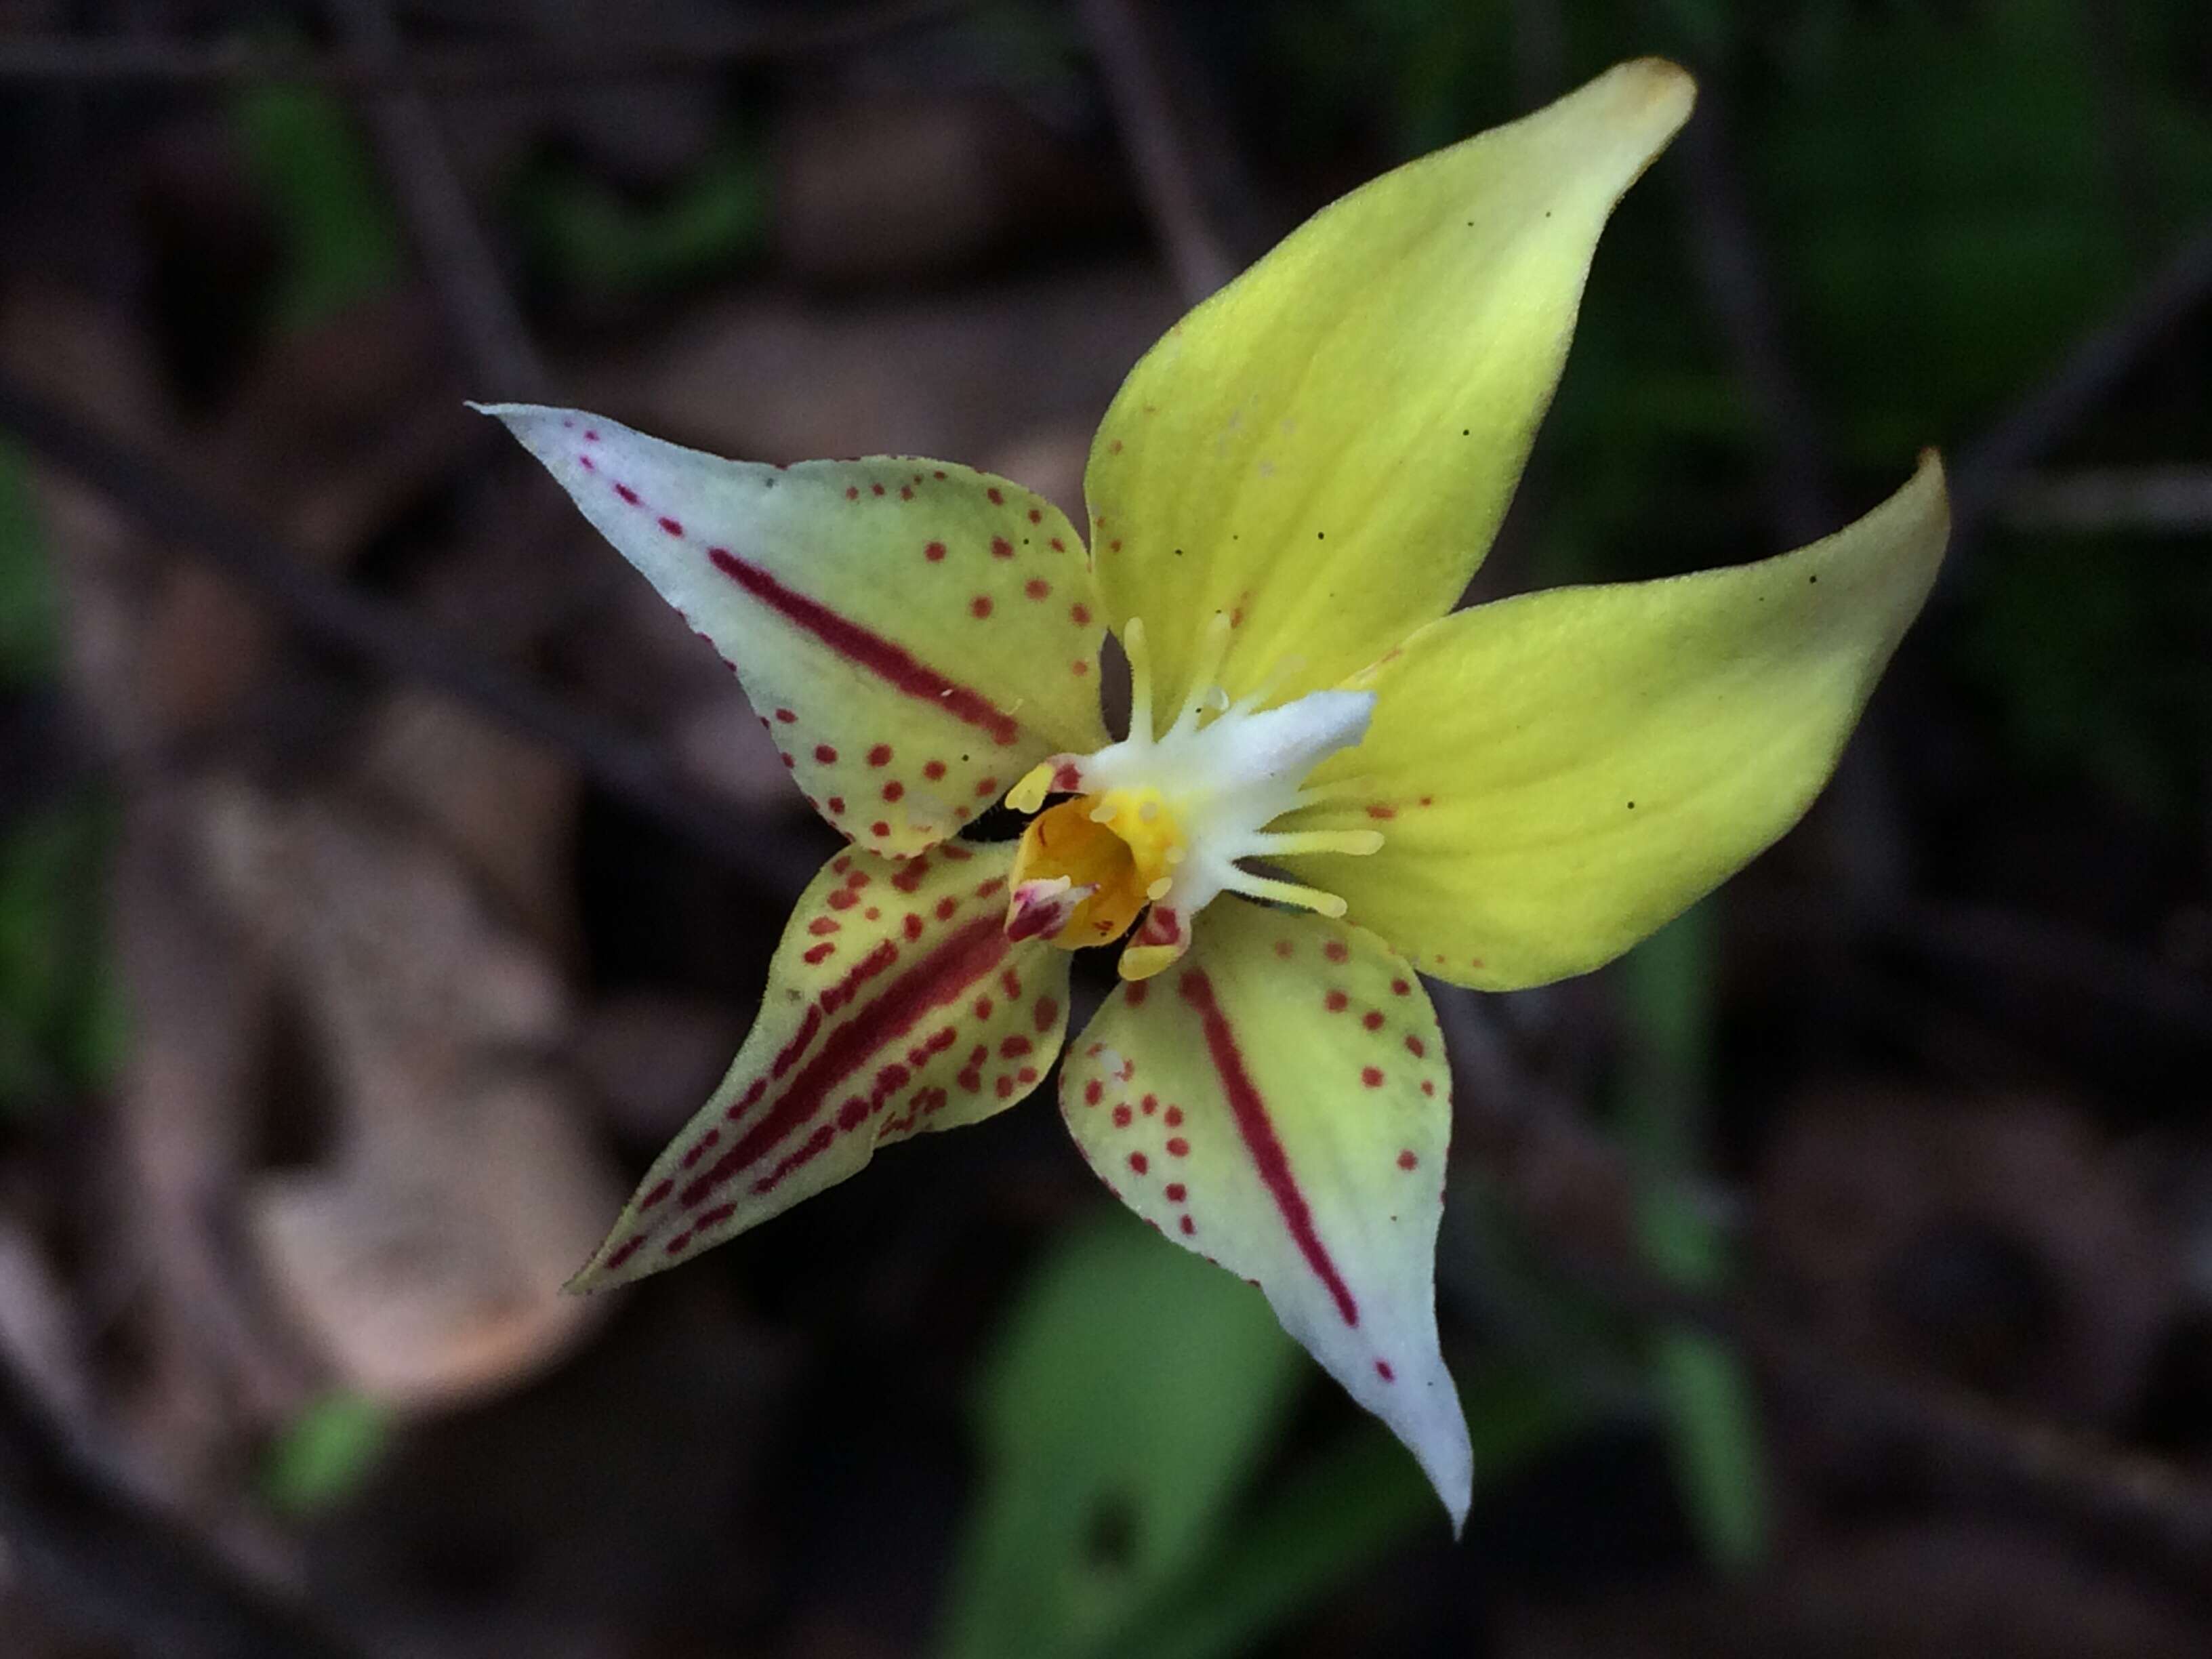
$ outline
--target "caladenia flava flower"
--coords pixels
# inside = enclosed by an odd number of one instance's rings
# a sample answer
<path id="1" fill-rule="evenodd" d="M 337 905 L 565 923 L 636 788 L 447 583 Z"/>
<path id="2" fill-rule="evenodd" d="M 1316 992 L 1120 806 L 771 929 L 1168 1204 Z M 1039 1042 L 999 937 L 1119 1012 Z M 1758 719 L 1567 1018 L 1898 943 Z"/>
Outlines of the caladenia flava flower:
<path id="1" fill-rule="evenodd" d="M 1826 779 L 1874 683 L 1930 586 L 1947 531 L 1944 486 L 1935 459 L 1866 519 L 1791 555 L 1668 580 L 1543 592 L 1449 614 L 1492 538 L 1560 368 L 1595 244 L 1613 205 L 1688 117 L 1694 89 L 1672 64 L 1626 64 L 1534 115 L 1400 168 L 1327 208 L 1170 331 L 1130 374 L 1095 438 L 1088 467 L 1089 548 L 1053 505 L 1014 483 L 944 462 L 892 457 L 770 467 L 712 459 L 574 410 L 494 407 L 600 529 L 736 670 L 809 802 L 851 842 L 804 893 L 773 960 L 758 1020 L 714 1097 L 656 1162 L 576 1288 L 606 1285 L 676 1264 L 854 1173 L 884 1143 L 983 1120 L 1030 1094 L 1060 1056 L 1060 1110 L 1085 1158 L 1121 1199 L 1164 1233 L 1259 1285 L 1292 1335 L 1409 1446 L 1458 1522 L 1470 1497 L 1469 1439 L 1434 1323 L 1433 1265 L 1450 1120 L 1449 1070 L 1422 975 L 1490 990 L 1535 985 L 1605 963 L 1714 887 L 1794 823 Z M 1070 951 L 1116 948 L 1121 984 L 1066 1053 Z M 1104 630 L 1127 652 L 1133 712 L 1119 741 L 1102 724 L 1098 678 Z M 1000 799 L 1031 817 L 1018 842 L 962 840 L 962 827 Z"/>

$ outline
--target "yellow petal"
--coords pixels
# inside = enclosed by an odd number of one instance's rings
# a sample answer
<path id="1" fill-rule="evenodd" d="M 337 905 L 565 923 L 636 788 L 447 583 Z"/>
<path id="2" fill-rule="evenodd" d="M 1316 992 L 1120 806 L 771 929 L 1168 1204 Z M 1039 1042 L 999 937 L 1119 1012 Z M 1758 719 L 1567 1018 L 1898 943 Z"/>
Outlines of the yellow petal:
<path id="1" fill-rule="evenodd" d="M 1450 1120 L 1449 1075 L 1434 1012 L 1413 969 L 1371 933 L 1315 916 L 1271 911 L 1237 901 L 1211 907 L 1186 961 L 1154 981 L 1124 984 L 1070 1049 L 1061 1073 L 1061 1110 L 1084 1156 L 1116 1195 L 1172 1240 L 1257 1283 L 1285 1326 L 1358 1402 L 1383 1419 L 1420 1462 L 1457 1525 L 1467 1513 L 1473 1460 L 1458 1396 L 1441 1357 L 1434 1315 L 1433 1265 Z"/>
<path id="2" fill-rule="evenodd" d="M 1399 168 L 1326 208 L 1164 337 L 1131 373 L 1096 436 L 1086 475 L 1094 563 L 1113 626 L 1142 617 L 1167 708 L 1182 701 L 1217 612 L 1237 621 L 1223 678 L 1233 697 L 1282 672 L 1284 696 L 1335 683 L 1454 605 L 1492 541 L 1559 375 L 1596 239 L 1614 204 L 1688 116 L 1693 84 L 1672 64 L 1647 59 L 1623 64 L 1537 113 Z"/>
<path id="3" fill-rule="evenodd" d="M 1077 535 L 1051 503 L 1011 482 L 946 463 L 896 457 L 772 466 L 728 461 L 669 444 L 582 411 L 503 404 L 490 408 L 568 490 L 587 518 L 733 666 L 808 799 L 835 827 L 871 850 L 907 856 L 955 832 L 1045 754 L 1099 745 L 1097 605 Z"/>
<path id="4" fill-rule="evenodd" d="M 1359 795 L 1297 815 L 1291 828 L 1381 828 L 1385 845 L 1365 860 L 1317 854 L 1285 860 L 1301 876 L 1346 898 L 1351 917 L 1385 936 L 1430 974 L 1485 989 L 1529 986 L 1594 969 L 1627 949 L 1715 886 L 1791 827 L 1826 782 L 1876 680 L 1933 582 L 1949 526 L 1942 471 L 1932 452 L 1904 489 L 1854 526 L 1802 550 L 1757 563 L 1650 582 L 1555 590 L 1474 608 L 1434 623 L 1355 682 L 1378 695 L 1368 738 L 1316 775 L 1370 780 Z"/>
<path id="5" fill-rule="evenodd" d="M 569 1288 L 592 1290 L 673 1266 L 856 1172 L 882 1144 L 980 1121 L 1025 1097 L 1052 1064 L 1066 1033 L 1068 956 L 1041 942 L 1012 943 L 1003 928 L 1011 847 L 946 843 L 922 857 L 896 863 L 854 849 L 833 859 L 803 894 L 774 957 L 757 1021 L 715 1094 L 655 1162 L 602 1247 Z"/>

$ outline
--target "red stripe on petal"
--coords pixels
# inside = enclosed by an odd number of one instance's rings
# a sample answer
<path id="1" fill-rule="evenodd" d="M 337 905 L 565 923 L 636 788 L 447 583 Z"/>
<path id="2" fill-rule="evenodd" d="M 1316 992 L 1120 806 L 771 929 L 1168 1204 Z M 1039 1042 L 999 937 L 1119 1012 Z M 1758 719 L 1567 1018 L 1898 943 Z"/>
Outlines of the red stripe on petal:
<path id="1" fill-rule="evenodd" d="M 1018 723 L 974 690 L 957 684 L 918 660 L 902 647 L 812 599 L 785 586 L 766 571 L 719 546 L 708 550 L 714 564 L 748 592 L 837 653 L 899 690 L 987 732 L 999 745 L 1012 744 L 1019 733 Z"/>
<path id="2" fill-rule="evenodd" d="M 1343 1320 L 1350 1327 L 1358 1323 L 1358 1305 L 1317 1235 L 1310 1207 L 1300 1189 L 1262 1097 L 1249 1076 L 1234 1032 L 1216 999 L 1209 978 L 1201 969 L 1191 969 L 1179 976 L 1178 993 L 1200 1017 L 1208 1050 L 1244 1144 L 1287 1229 L 1311 1269 L 1330 1293 Z"/>

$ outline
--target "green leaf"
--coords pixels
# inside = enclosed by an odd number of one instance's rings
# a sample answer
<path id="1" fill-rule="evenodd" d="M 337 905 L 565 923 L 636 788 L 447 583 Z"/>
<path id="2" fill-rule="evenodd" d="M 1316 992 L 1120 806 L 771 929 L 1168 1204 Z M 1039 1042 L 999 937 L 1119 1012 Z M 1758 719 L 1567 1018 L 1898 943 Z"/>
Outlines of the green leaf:
<path id="1" fill-rule="evenodd" d="M 331 1507 L 356 1492 L 389 1443 L 393 1423 L 388 1409 L 360 1394 L 337 1389 L 313 1400 L 286 1426 L 269 1451 L 262 1476 L 263 1496 L 271 1507 L 291 1516 L 306 1516 Z"/>
<path id="2" fill-rule="evenodd" d="M 368 149 L 341 104 L 328 92 L 304 87 L 265 84 L 237 94 L 230 106 L 230 119 L 280 226 L 286 246 L 286 268 L 275 303 L 276 322 L 286 331 L 303 331 L 398 285 L 406 270 L 401 232 Z"/>
<path id="3" fill-rule="evenodd" d="M 541 173 L 521 190 L 519 209 L 540 262 L 555 279 L 595 295 L 630 296 L 662 291 L 731 267 L 758 255 L 766 246 L 770 201 L 765 160 L 757 144 L 731 141 L 719 148 L 664 200 L 648 205 L 631 202 L 595 177 L 572 169 Z"/>
<path id="4" fill-rule="evenodd" d="M 1638 1227 L 1646 1254 L 1661 1273 L 1677 1284 L 1705 1287 L 1723 1280 L 1729 1266 L 1718 1229 L 1690 1197 L 1691 1183 L 1702 1169 L 1712 1013 L 1714 905 L 1709 901 L 1677 919 L 1626 957 L 1620 973 L 1624 1006 L 1635 1036 L 1634 1058 L 1622 1091 L 1623 1127 L 1645 1182 L 1638 1201 Z M 1741 1572 L 1763 1559 L 1767 1540 L 1770 1484 L 1755 1399 L 1738 1359 L 1727 1347 L 1699 1332 L 1669 1327 L 1653 1334 L 1649 1372 L 1666 1425 L 1670 1460 L 1706 1559 L 1723 1571 Z"/>
<path id="5" fill-rule="evenodd" d="M 1306 1364 L 1259 1294 L 1196 1256 L 1170 1247 L 1119 1213 L 1078 1231 L 1049 1256 L 1015 1309 L 984 1384 L 981 1402 L 986 1482 L 961 1553 L 939 1650 L 946 1659 L 1053 1659 L 1100 1652 L 1212 1540 L 1279 1425 Z"/>
<path id="6" fill-rule="evenodd" d="M 0 686 L 47 677 L 58 665 L 60 632 L 54 584 L 46 557 L 26 460 L 14 447 L 0 443 Z"/>

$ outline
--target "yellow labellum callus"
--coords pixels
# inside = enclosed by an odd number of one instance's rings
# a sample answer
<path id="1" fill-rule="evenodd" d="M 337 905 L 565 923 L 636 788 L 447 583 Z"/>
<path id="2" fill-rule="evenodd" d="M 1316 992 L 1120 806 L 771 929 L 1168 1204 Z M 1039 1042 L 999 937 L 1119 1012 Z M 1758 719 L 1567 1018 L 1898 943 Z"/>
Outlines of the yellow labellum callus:
<path id="1" fill-rule="evenodd" d="M 1061 1048 L 1070 951 L 1114 945 L 1122 984 L 1062 1066 L 1060 1102 L 1079 1147 L 1112 1189 L 1166 1235 L 1258 1284 L 1289 1330 L 1419 1458 L 1457 1524 L 1469 1501 L 1469 1443 L 1435 1328 L 1432 1258 L 1450 1122 L 1449 1073 L 1419 970 L 1474 987 L 1523 986 L 1598 966 L 1674 915 L 1786 830 L 1821 787 L 1941 560 L 1947 525 L 1942 471 L 1932 457 L 1891 501 L 1839 533 L 1786 556 L 1668 581 L 1564 590 L 1446 614 L 1490 544 L 1560 368 L 1597 236 L 1615 203 L 1690 113 L 1689 77 L 1652 60 L 1625 64 L 1527 118 L 1396 170 L 1322 211 L 1175 329 L 1133 370 L 1093 443 L 1090 556 L 1054 508 L 1018 485 L 943 462 L 890 458 L 775 468 L 716 459 L 574 410 L 493 407 L 603 532 L 735 668 L 811 803 L 857 843 L 809 887 L 773 960 L 759 1019 L 720 1090 L 656 1163 L 576 1286 L 587 1289 L 668 1267 L 857 1170 L 884 1143 L 984 1118 L 1030 1092 Z M 1131 723 L 1118 740 L 1100 722 L 1097 665 L 1106 625 L 1130 660 Z M 1030 819 L 1018 842 L 965 843 L 961 827 L 999 798 Z"/>

